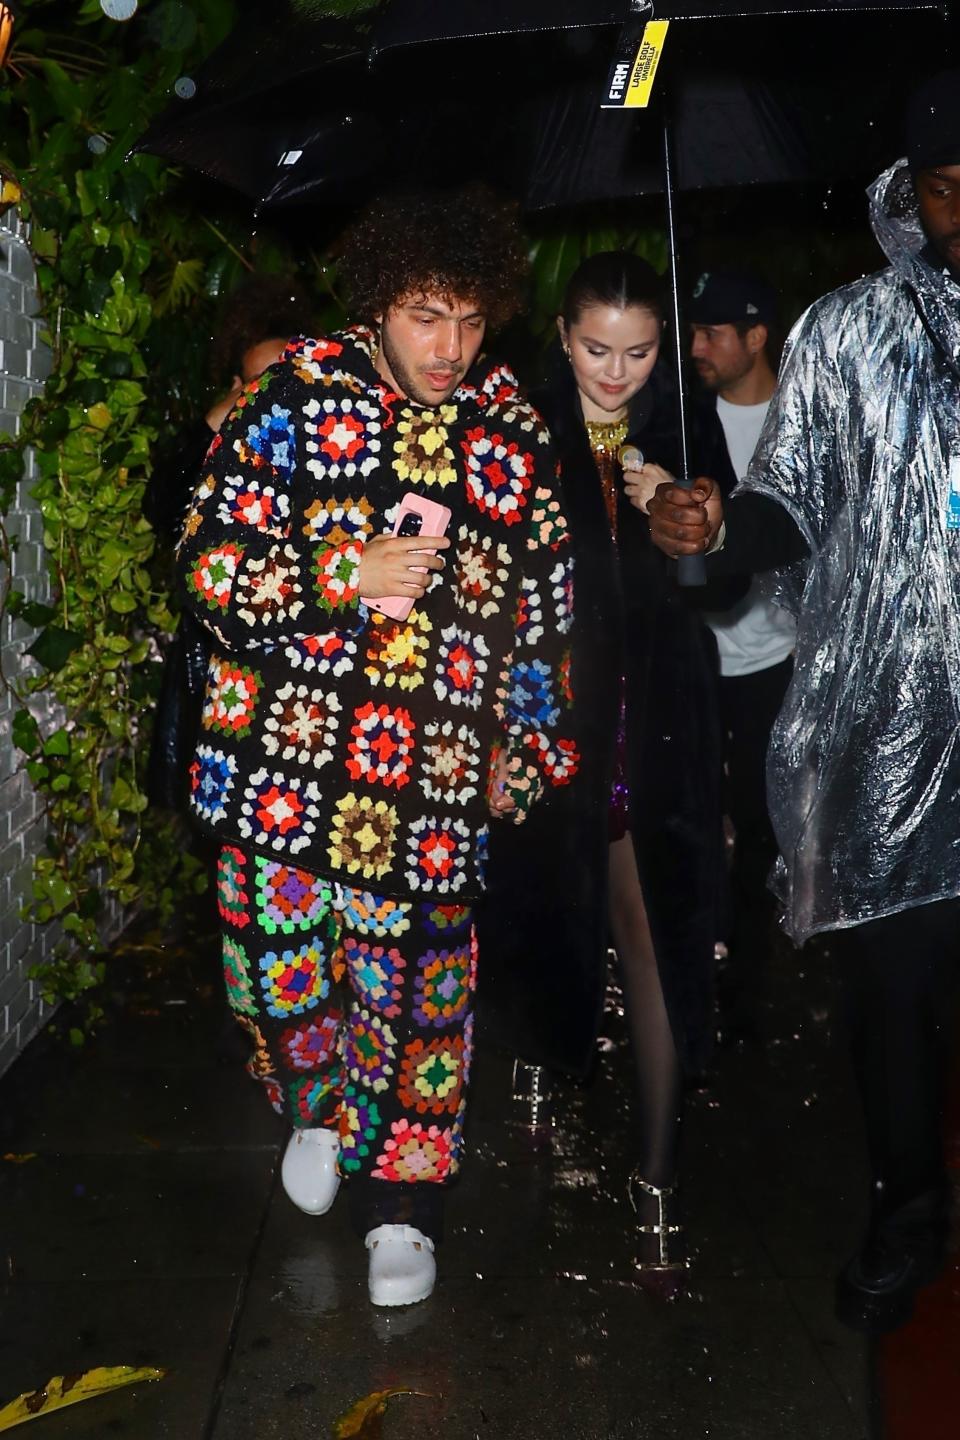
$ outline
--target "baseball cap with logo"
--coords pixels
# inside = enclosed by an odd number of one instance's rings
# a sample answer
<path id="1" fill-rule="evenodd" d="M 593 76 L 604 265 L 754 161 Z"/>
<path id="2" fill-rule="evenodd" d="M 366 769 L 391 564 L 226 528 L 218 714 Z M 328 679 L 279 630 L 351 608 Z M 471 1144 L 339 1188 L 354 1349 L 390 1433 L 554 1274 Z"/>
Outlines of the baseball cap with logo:
<path id="1" fill-rule="evenodd" d="M 702 273 L 693 289 L 692 295 L 685 309 L 687 322 L 697 325 L 712 325 L 748 323 L 771 325 L 775 323 L 777 311 L 776 297 L 771 287 L 757 276 L 747 271 L 728 269 L 716 269 Z"/>

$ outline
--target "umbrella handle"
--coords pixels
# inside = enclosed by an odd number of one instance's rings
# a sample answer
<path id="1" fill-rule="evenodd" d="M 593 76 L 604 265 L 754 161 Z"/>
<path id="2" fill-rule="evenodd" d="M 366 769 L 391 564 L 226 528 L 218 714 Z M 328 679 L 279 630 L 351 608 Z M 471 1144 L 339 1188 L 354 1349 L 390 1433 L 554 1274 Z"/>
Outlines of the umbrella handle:
<path id="1" fill-rule="evenodd" d="M 680 587 L 686 588 L 701 587 L 706 584 L 706 576 L 705 561 L 702 555 L 679 556 L 677 563 L 677 582 Z"/>
<path id="2" fill-rule="evenodd" d="M 686 588 L 701 587 L 706 584 L 705 556 L 698 554 L 677 557 L 677 582 L 679 586 Z M 681 488 L 689 490 L 693 488 L 693 481 L 685 478 L 674 482 Z"/>

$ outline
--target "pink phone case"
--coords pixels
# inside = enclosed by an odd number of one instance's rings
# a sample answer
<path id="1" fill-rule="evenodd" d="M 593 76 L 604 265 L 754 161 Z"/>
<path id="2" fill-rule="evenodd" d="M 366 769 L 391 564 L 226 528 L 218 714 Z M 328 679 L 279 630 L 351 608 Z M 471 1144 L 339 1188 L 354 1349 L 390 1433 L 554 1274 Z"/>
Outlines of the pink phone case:
<path id="1" fill-rule="evenodd" d="M 392 534 L 397 535 L 405 517 L 411 513 L 419 515 L 422 519 L 421 532 L 433 536 L 441 536 L 445 534 L 451 518 L 451 510 L 447 507 L 410 491 L 402 496 Z M 406 620 L 415 602 L 412 597 L 389 596 L 372 598 L 361 596 L 361 600 L 369 607 L 395 620 Z M 426 553 L 437 553 L 427 548 Z"/>

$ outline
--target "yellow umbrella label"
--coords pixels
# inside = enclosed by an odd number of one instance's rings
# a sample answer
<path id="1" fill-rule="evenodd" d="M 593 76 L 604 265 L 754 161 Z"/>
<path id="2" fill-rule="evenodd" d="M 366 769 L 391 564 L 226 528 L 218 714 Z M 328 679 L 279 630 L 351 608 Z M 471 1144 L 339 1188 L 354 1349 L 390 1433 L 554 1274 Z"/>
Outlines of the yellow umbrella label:
<path id="1" fill-rule="evenodd" d="M 630 108 L 645 108 L 649 105 L 657 70 L 664 46 L 670 20 L 647 21 L 635 55 L 617 59 L 612 67 L 601 108 L 611 109 Z"/>

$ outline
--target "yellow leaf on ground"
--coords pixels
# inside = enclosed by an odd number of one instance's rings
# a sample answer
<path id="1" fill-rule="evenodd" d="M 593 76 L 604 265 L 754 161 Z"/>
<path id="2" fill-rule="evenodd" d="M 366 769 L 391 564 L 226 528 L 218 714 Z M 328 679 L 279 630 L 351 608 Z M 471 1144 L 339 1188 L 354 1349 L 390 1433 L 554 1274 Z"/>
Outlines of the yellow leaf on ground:
<path id="1" fill-rule="evenodd" d="M 395 1396 L 407 1394 L 427 1398 L 433 1398 L 425 1393 L 405 1387 L 395 1387 L 389 1389 L 373 1392 L 358 1401 L 334 1422 L 333 1433 L 334 1440 L 372 1440 L 373 1435 L 380 1431 L 374 1426 L 385 1413 L 388 1400 Z"/>
<path id="2" fill-rule="evenodd" d="M 98 1367 L 80 1374 L 53 1377 L 43 1389 L 23 1394 L 0 1410 L 0 1431 L 6 1431 L 57 1409 L 106 1394 L 115 1389 L 146 1381 L 155 1381 L 164 1377 L 166 1370 L 147 1367 L 116 1366 L 112 1367 Z"/>
<path id="3" fill-rule="evenodd" d="M 37 1152 L 16 1153 L 8 1152 L 2 1157 L 5 1162 L 16 1164 L 23 1164 L 37 1158 Z"/>

